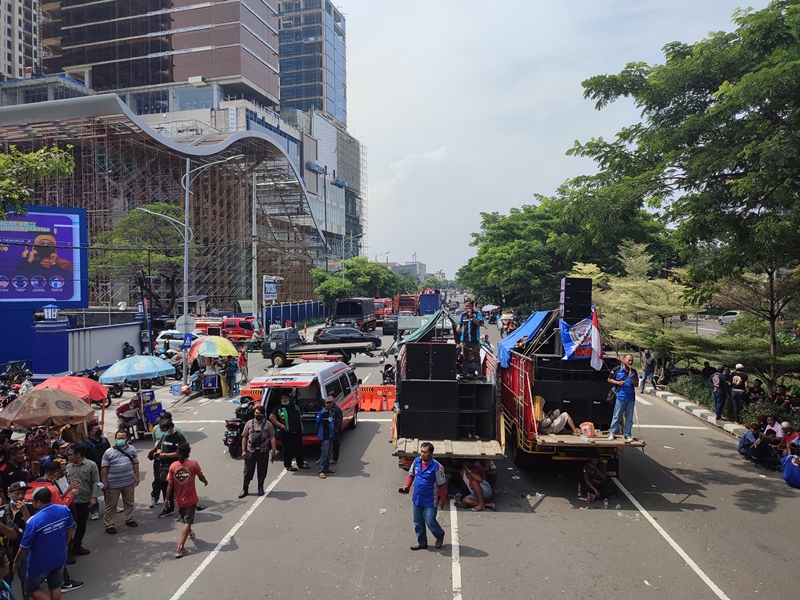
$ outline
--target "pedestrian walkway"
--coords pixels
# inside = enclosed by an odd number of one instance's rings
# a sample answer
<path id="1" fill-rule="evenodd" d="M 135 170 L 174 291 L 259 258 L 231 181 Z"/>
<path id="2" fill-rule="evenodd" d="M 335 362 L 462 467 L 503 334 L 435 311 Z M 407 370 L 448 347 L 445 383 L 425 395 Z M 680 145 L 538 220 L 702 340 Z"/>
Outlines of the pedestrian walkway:
<path id="1" fill-rule="evenodd" d="M 654 396 L 659 398 L 710 424 L 726 431 L 737 437 L 741 437 L 748 430 L 742 425 L 737 425 L 729 421 L 717 420 L 714 412 L 703 407 L 699 406 L 676 394 L 666 391 L 645 392 L 644 396 Z M 643 394 L 637 393 L 638 396 Z"/>

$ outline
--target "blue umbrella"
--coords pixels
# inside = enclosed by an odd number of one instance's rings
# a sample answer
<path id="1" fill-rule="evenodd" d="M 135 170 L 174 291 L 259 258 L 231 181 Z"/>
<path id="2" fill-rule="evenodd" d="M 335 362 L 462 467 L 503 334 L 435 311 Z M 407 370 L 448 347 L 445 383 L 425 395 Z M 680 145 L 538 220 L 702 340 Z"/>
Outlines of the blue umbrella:
<path id="1" fill-rule="evenodd" d="M 151 379 L 158 376 L 173 374 L 176 368 L 161 358 L 149 355 L 137 355 L 120 360 L 109 367 L 100 377 L 100 382 L 104 384 L 121 383 L 127 380 L 134 380 Z"/>

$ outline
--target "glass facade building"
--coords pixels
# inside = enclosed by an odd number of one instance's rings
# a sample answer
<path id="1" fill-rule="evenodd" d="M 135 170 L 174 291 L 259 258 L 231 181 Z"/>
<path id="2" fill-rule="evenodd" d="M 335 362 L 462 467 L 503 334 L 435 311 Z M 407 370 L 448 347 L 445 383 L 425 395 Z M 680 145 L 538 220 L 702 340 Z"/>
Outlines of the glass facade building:
<path id="1" fill-rule="evenodd" d="M 161 110 L 166 103 L 167 88 L 179 84 L 196 86 L 198 96 L 210 95 L 201 89 L 212 82 L 222 86 L 225 98 L 243 98 L 267 106 L 276 106 L 279 98 L 278 51 L 278 14 L 275 0 L 234 0 L 216 3 L 199 3 L 188 0 L 60 0 L 58 10 L 51 11 L 52 19 L 58 18 L 58 44 L 51 43 L 51 51 L 45 59 L 45 67 L 49 73 L 65 72 L 96 91 L 117 91 L 150 88 L 140 113 Z M 164 100 L 158 101 L 158 88 L 163 88 Z M 197 101 L 187 98 L 187 105 L 196 105 Z"/>
<path id="2" fill-rule="evenodd" d="M 347 120 L 346 85 L 346 32 L 345 19 L 341 12 L 328 0 L 286 0 L 279 3 L 280 30 L 279 37 L 280 63 L 280 88 L 282 109 L 296 109 L 304 112 L 314 109 L 324 112 L 346 126 Z"/>

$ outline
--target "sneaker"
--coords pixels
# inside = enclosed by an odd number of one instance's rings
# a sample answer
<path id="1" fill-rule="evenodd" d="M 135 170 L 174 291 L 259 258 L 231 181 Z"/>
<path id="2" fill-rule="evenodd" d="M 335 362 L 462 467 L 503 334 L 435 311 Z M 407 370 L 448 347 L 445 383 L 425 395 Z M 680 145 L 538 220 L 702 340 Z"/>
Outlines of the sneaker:
<path id="1" fill-rule="evenodd" d="M 66 564 L 68 565 L 72 565 L 77 563 L 76 559 L 74 555 L 71 551 L 68 551 L 67 561 Z"/>
<path id="2" fill-rule="evenodd" d="M 163 518 L 171 515 L 175 513 L 174 509 L 170 510 L 163 509 L 160 514 L 159 512 L 158 518 Z"/>
<path id="3" fill-rule="evenodd" d="M 90 519 L 93 520 L 99 520 L 100 514 L 99 516 L 99 512 L 95 513 L 91 513 L 90 515 Z"/>
<path id="4" fill-rule="evenodd" d="M 338 461 L 336 460 L 332 460 L 331 459 L 330 464 L 338 464 Z"/>
<path id="5" fill-rule="evenodd" d="M 633 442 L 634 440 L 635 439 L 631 436 L 625 436 L 625 441 L 628 442 Z"/>
<path id="6" fill-rule="evenodd" d="M 124 510 L 124 508 L 119 506 L 116 508 L 116 512 L 118 513 L 122 513 Z"/>
<path id="7" fill-rule="evenodd" d="M 71 581 L 66 581 L 62 584 L 61 589 L 62 592 L 67 592 L 75 590 L 82 588 L 85 584 L 84 582 L 75 580 L 69 580 Z"/>
<path id="8" fill-rule="evenodd" d="M 81 546 L 73 549 L 73 554 L 76 556 L 82 556 L 89 555 L 91 551 Z"/>
<path id="9" fill-rule="evenodd" d="M 158 504 L 158 499 L 154 497 L 151 497 L 150 502 L 149 508 L 155 508 Z"/>
<path id="10" fill-rule="evenodd" d="M 612 433 L 610 433 L 607 439 L 609 440 L 613 440 L 615 439 L 615 435 Z"/>

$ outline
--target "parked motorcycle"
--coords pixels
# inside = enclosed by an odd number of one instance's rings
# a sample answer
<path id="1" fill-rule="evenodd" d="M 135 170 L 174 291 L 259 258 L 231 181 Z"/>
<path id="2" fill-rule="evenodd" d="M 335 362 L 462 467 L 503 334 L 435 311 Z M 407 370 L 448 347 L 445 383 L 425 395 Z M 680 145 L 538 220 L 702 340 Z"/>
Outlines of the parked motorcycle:
<path id="1" fill-rule="evenodd" d="M 254 417 L 255 406 L 252 401 L 243 399 L 241 404 L 237 407 L 235 413 L 236 417 L 232 419 L 226 419 L 225 423 L 226 429 L 223 438 L 223 443 L 228 449 L 230 456 L 236 458 L 240 457 L 242 452 L 242 433 L 246 422 Z"/>
<path id="2" fill-rule="evenodd" d="M 383 385 L 396 385 L 396 371 L 394 366 L 390 364 L 385 364 L 381 371 L 382 375 Z"/>

